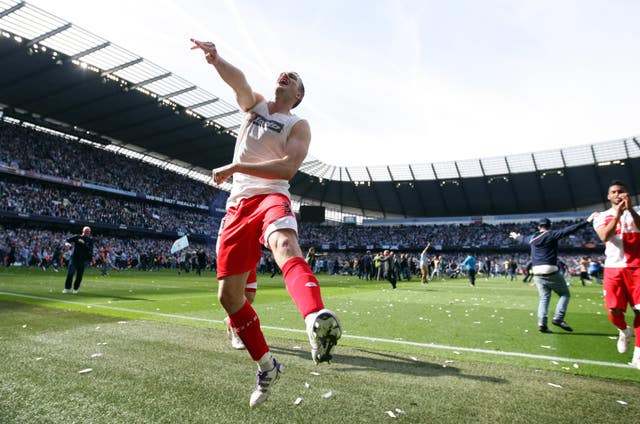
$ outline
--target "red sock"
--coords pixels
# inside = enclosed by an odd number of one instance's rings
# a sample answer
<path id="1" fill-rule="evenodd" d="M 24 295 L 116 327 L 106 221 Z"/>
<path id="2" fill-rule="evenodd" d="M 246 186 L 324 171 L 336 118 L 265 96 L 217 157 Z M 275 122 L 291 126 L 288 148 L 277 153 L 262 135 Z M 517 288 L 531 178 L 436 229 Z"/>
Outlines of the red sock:
<path id="1" fill-rule="evenodd" d="M 613 315 L 609 310 L 608 315 L 608 316 L 610 320 L 618 329 L 622 330 L 626 329 L 627 325 L 626 323 L 624 314 L 617 315 Z"/>
<path id="2" fill-rule="evenodd" d="M 286 262 L 282 267 L 283 276 L 288 291 L 294 302 L 304 318 L 310 313 L 315 312 L 324 308 L 321 296 L 319 284 L 306 261 L 301 257 L 293 257 Z"/>
<path id="3" fill-rule="evenodd" d="M 640 314 L 635 314 L 634 321 L 635 342 L 635 347 L 640 347 Z"/>
<path id="4" fill-rule="evenodd" d="M 235 328 L 238 335 L 244 344 L 252 359 L 255 361 L 259 360 L 263 355 L 269 351 L 266 341 L 260 327 L 260 321 L 255 311 L 247 301 L 240 310 L 229 316 L 231 325 Z"/>

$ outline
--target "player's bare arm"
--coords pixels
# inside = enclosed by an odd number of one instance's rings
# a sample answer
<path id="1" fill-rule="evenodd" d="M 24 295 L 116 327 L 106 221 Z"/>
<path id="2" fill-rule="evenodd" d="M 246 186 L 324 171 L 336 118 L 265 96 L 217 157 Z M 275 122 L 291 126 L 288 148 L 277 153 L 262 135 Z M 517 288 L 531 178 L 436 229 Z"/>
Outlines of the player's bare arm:
<path id="1" fill-rule="evenodd" d="M 622 199 L 622 203 L 624 203 L 624 206 L 625 210 L 628 210 L 632 217 L 634 221 L 636 228 L 640 228 L 640 217 L 639 215 L 634 208 L 632 203 L 631 196 L 630 197 L 628 193 L 623 193 L 619 195 Z"/>
<path id="2" fill-rule="evenodd" d="M 261 101 L 265 98 L 258 93 L 253 92 L 243 72 L 225 60 L 219 55 L 215 44 L 211 42 L 207 42 L 191 39 L 194 44 L 193 49 L 201 49 L 203 52 L 208 63 L 213 65 L 222 79 L 234 90 L 238 104 L 245 113 Z"/>
<path id="3" fill-rule="evenodd" d="M 230 164 L 217 168 L 212 171 L 212 178 L 216 184 L 220 184 L 232 175 L 237 172 L 268 179 L 279 179 L 290 180 L 296 173 L 300 167 L 308 152 L 311 137 L 309 123 L 305 120 L 300 120 L 293 127 L 289 135 L 285 149 L 285 154 L 282 158 L 268 161 L 254 163 L 238 162 Z"/>
<path id="4" fill-rule="evenodd" d="M 625 209 L 625 201 L 620 201 L 620 202 L 612 206 L 616 213 L 615 217 L 608 224 L 602 225 L 595 229 L 596 232 L 601 241 L 606 242 L 611 236 L 615 235 L 615 230 L 621 216 Z"/>

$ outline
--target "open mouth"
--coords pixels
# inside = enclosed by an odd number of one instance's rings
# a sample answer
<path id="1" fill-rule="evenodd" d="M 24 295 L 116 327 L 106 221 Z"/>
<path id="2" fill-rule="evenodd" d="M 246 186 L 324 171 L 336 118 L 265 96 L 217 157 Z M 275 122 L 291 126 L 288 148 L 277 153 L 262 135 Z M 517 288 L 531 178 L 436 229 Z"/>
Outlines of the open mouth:
<path id="1" fill-rule="evenodd" d="M 285 73 L 279 80 L 279 84 L 281 85 L 285 85 L 285 86 L 289 84 L 289 79 L 287 75 Z"/>

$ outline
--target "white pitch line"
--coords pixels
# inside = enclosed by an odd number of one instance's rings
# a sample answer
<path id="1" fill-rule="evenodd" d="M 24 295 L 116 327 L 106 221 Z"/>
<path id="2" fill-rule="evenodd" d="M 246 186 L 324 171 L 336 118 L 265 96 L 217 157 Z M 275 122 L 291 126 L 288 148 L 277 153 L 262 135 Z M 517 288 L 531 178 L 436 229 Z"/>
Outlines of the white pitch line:
<path id="1" fill-rule="evenodd" d="M 609 367 L 626 368 L 632 368 L 629 364 L 608 362 L 574 358 L 570 358 L 542 355 L 530 354 L 518 352 L 498 351 L 483 349 L 460 347 L 437 344 L 406 341 L 345 334 L 343 333 L 343 338 L 367 341 L 373 341 L 381 343 L 404 345 L 436 349 L 455 351 L 461 351 L 493 355 L 504 356 L 520 357 L 524 358 L 577 363 Z M 18 297 L 59 302 L 83 306 L 89 306 L 99 308 L 163 317 L 184 319 L 184 320 L 205 322 L 217 324 L 222 324 L 224 321 L 196 317 L 139 310 L 105 305 L 103 304 L 94 304 L 47 297 L 13 293 L 0 291 L 0 295 L 4 295 Z M 302 333 L 307 334 L 305 330 L 287 328 L 261 325 L 262 328 L 267 329 L 295 333 Z"/>

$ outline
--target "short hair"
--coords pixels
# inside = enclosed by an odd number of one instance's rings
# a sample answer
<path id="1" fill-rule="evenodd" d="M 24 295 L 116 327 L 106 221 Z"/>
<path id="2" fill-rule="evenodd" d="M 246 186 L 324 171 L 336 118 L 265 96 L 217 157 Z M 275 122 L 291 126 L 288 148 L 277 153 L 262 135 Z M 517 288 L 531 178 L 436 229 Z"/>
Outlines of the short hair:
<path id="1" fill-rule="evenodd" d="M 298 90 L 302 95 L 296 102 L 292 107 L 292 109 L 298 106 L 301 102 L 304 97 L 305 93 L 305 88 L 303 83 L 301 79 L 300 81 L 300 86 Z"/>
<path id="2" fill-rule="evenodd" d="M 621 186 L 626 188 L 626 184 L 624 182 L 620 180 L 615 179 L 611 181 L 609 187 L 616 185 Z"/>

